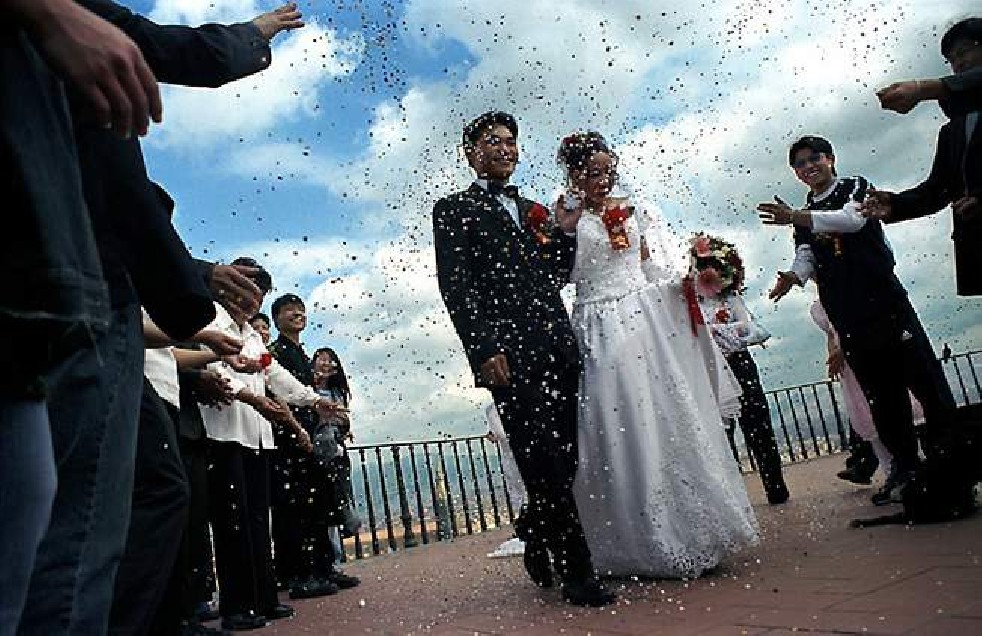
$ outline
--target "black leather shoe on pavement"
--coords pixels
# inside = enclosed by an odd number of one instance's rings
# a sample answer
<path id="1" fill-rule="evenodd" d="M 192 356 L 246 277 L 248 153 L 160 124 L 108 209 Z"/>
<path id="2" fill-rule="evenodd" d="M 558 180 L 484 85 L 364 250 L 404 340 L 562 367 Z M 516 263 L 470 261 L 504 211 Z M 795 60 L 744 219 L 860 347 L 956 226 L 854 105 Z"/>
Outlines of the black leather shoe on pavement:
<path id="1" fill-rule="evenodd" d="M 293 600 L 306 599 L 328 596 L 335 594 L 339 591 L 339 587 L 331 581 L 312 578 L 306 580 L 295 584 L 290 588 L 289 598 Z"/>
<path id="2" fill-rule="evenodd" d="M 852 467 L 845 470 L 840 471 L 836 474 L 838 478 L 855 484 L 864 485 L 869 485 L 871 482 L 871 475 L 861 471 L 856 467 Z"/>
<path id="3" fill-rule="evenodd" d="M 246 613 L 234 614 L 222 618 L 221 625 L 223 630 L 236 631 L 241 631 L 258 629 L 266 626 L 266 617 L 252 612 L 244 612 Z"/>
<path id="4" fill-rule="evenodd" d="M 529 576 L 538 587 L 545 588 L 549 588 L 553 586 L 553 579 L 551 565 L 548 551 L 543 547 L 537 547 L 530 543 L 526 543 L 524 548 L 523 559 L 524 566 Z"/>
<path id="5" fill-rule="evenodd" d="M 292 618 L 296 613 L 293 607 L 282 604 L 276 605 L 263 611 L 264 616 L 271 620 L 277 620 L 281 619 Z"/>
<path id="6" fill-rule="evenodd" d="M 333 570 L 327 575 L 327 580 L 332 583 L 338 588 L 343 589 L 349 589 L 358 586 L 361 580 L 354 576 L 345 573 L 339 570 Z"/>
<path id="7" fill-rule="evenodd" d="M 617 597 L 594 578 L 589 578 L 584 580 L 564 582 L 562 589 L 562 596 L 564 601 L 573 605 L 589 607 L 602 607 L 615 602 Z"/>

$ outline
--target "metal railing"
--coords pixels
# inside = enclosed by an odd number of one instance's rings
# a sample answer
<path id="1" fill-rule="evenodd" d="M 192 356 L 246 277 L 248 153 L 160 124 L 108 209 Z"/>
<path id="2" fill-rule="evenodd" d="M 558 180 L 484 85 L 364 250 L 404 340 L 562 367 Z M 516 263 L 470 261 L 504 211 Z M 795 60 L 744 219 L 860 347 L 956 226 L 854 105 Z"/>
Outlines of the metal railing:
<path id="1" fill-rule="evenodd" d="M 344 539 L 344 559 L 363 558 L 509 525 L 516 515 L 514 499 L 504 478 L 499 444 L 482 435 L 423 441 L 351 446 L 348 450 L 357 513 L 364 523 L 355 535 Z M 794 463 L 847 450 L 849 425 L 837 383 L 825 380 L 765 391 L 783 463 Z M 976 364 L 982 361 L 982 350 L 956 354 L 941 361 L 957 402 L 968 404 L 982 401 L 982 389 Z M 743 472 L 756 470 L 738 426 L 729 441 L 737 462 Z"/>

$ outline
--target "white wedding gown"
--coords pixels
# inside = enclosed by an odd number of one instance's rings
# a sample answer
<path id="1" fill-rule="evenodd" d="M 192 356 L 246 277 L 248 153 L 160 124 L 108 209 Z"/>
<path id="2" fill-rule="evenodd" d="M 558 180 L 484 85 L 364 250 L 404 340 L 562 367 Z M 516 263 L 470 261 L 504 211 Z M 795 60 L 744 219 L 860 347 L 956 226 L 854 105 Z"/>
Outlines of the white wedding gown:
<path id="1" fill-rule="evenodd" d="M 657 262 L 664 251 L 659 240 L 650 236 L 651 219 L 638 209 L 626 225 L 631 247 L 614 252 L 600 217 L 585 213 L 578 222 L 576 260 L 571 280 L 577 285 L 572 319 L 584 360 L 578 426 L 579 464 L 574 491 L 596 571 L 602 576 L 695 577 L 718 564 L 724 556 L 758 540 L 756 520 L 725 435 L 720 408 L 738 409 L 739 387 L 705 327 L 694 337 L 680 282 L 682 273 Z M 639 248 L 643 228 L 654 256 L 642 266 Z"/>

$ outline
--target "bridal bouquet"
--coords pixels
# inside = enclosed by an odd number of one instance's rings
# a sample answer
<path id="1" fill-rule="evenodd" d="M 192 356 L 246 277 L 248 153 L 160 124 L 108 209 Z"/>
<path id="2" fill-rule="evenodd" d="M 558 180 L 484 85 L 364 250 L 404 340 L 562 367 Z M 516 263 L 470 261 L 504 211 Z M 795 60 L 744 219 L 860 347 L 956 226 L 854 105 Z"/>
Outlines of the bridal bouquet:
<path id="1" fill-rule="evenodd" d="M 696 291 L 705 298 L 710 298 L 742 292 L 745 278 L 744 264 L 734 245 L 720 238 L 699 232 L 690 239 L 690 269 L 695 281 Z"/>

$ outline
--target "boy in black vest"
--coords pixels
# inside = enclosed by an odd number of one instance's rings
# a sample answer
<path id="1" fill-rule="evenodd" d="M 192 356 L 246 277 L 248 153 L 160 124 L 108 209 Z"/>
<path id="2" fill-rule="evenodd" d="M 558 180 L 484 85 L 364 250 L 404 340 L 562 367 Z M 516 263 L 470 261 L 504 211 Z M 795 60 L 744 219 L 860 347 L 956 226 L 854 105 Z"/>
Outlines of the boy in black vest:
<path id="1" fill-rule="evenodd" d="M 896 501 L 918 463 L 918 448 L 907 389 L 921 402 L 929 430 L 937 430 L 951 419 L 955 402 L 943 372 L 905 289 L 893 272 L 895 261 L 879 220 L 864 218 L 860 209 L 872 186 L 861 176 L 840 178 L 836 175 L 834 150 L 829 142 L 821 137 L 807 136 L 796 141 L 789 150 L 789 162 L 797 177 L 810 188 L 805 209 L 794 210 L 782 202 L 759 204 L 758 209 L 765 225 L 794 225 L 795 261 L 790 271 L 781 273 L 769 296 L 777 302 L 795 284 L 802 285 L 810 278 L 815 278 L 822 304 L 840 337 L 845 355 L 866 395 L 879 436 L 895 459 L 883 489 L 872 498 L 876 505 Z"/>

